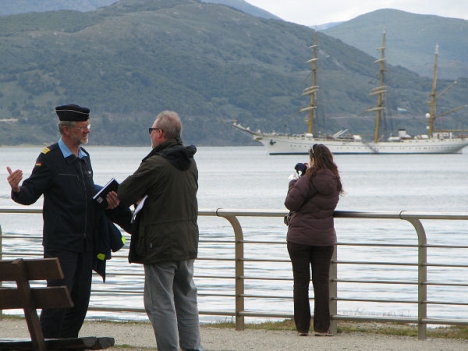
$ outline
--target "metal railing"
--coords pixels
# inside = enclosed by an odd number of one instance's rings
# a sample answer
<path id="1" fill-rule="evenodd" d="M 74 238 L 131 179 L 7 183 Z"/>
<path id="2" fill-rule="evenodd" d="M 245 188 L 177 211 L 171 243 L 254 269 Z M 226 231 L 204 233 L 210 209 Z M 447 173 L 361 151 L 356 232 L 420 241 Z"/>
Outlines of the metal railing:
<path id="1" fill-rule="evenodd" d="M 428 286 L 436 286 L 440 288 L 459 288 L 462 295 L 468 284 L 464 281 L 454 283 L 428 281 L 428 268 L 435 267 L 466 269 L 468 264 L 440 264 L 428 263 L 428 251 L 441 248 L 445 250 L 468 249 L 468 246 L 458 245 L 429 245 L 422 220 L 449 221 L 468 221 L 468 213 L 437 213 L 406 211 L 396 212 L 379 212 L 335 211 L 336 223 L 344 219 L 389 220 L 405 221 L 411 224 L 417 234 L 417 244 L 381 242 L 383 243 L 355 242 L 349 243 L 338 241 L 330 270 L 330 309 L 332 322 L 331 331 L 337 333 L 337 321 L 364 321 L 409 323 L 417 325 L 419 339 L 426 339 L 427 325 L 468 325 L 468 320 L 459 318 L 429 318 L 427 308 L 432 304 L 451 306 L 468 306 L 466 302 L 428 300 Z M 245 264 L 253 262 L 260 265 L 268 265 L 273 263 L 290 264 L 289 259 L 245 257 L 245 248 L 249 245 L 284 245 L 285 241 L 268 241 L 246 240 L 239 217 L 282 218 L 286 214 L 286 210 L 240 209 L 201 209 L 198 215 L 202 217 L 221 217 L 228 221 L 234 232 L 234 238 L 230 240 L 201 240 L 199 245 L 232 244 L 233 257 L 206 256 L 200 255 L 198 261 L 223 261 L 233 265 L 234 276 L 223 275 L 195 276 L 199 279 L 233 279 L 234 292 L 227 294 L 207 293 L 199 292 L 199 296 L 220 296 L 235 300 L 235 307 L 233 311 L 225 310 L 200 310 L 200 315 L 226 316 L 235 318 L 236 330 L 244 330 L 245 317 L 293 318 L 292 312 L 283 313 L 254 311 L 246 309 L 245 304 L 250 299 L 293 299 L 289 296 L 278 296 L 262 294 L 247 294 L 245 282 L 251 280 L 292 280 L 292 277 L 283 277 L 247 276 Z M 338 313 L 338 302 L 370 302 L 382 304 L 395 303 L 417 305 L 417 317 L 402 316 L 348 315 Z M 338 290 L 338 284 L 360 284 L 360 286 L 376 284 L 390 285 L 405 285 L 417 291 L 417 299 L 411 300 L 404 298 L 397 299 L 393 298 L 352 297 L 342 296 L 342 292 Z M 405 247 L 417 250 L 417 262 L 385 261 L 361 261 L 340 259 L 340 249 L 354 247 L 365 249 L 373 249 L 377 247 L 399 250 Z M 380 276 L 376 279 L 344 279 L 338 277 L 339 267 L 357 267 L 354 269 L 364 269 L 376 266 L 403 267 L 415 270 L 415 278 L 410 280 L 394 279 L 386 279 Z M 41 209 L 25 208 L 0 208 L 0 214 L 42 214 Z M 90 310 L 145 312 L 142 308 L 99 307 L 91 304 Z M 2 234 L 0 229 L 0 259 L 2 259 L 2 239 L 15 238 L 15 235 Z M 108 293 L 104 290 L 100 291 L 93 288 L 93 292 Z M 205 228 L 200 227 L 201 237 Z M 8 257 L 8 252 L 3 252 L 4 257 Z"/>

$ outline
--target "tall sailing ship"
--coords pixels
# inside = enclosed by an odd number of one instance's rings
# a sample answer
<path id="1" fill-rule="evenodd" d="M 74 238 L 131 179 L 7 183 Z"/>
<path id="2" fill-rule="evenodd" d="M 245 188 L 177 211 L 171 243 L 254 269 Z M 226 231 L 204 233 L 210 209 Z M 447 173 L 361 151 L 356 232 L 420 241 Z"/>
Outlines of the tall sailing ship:
<path id="1" fill-rule="evenodd" d="M 436 115 L 436 100 L 453 86 L 456 82 L 449 86 L 440 94 L 436 96 L 438 48 L 436 46 L 433 78 L 429 104 L 429 111 L 426 115 L 428 123 L 428 135 L 409 136 L 405 130 L 400 129 L 397 136 L 390 137 L 385 141 L 379 141 L 381 119 L 384 108 L 384 95 L 388 89 L 384 84 L 385 62 L 385 46 L 386 34 L 384 30 L 382 44 L 379 49 L 381 53 L 380 58 L 375 61 L 379 66 L 379 86 L 371 90 L 370 96 L 377 95 L 377 105 L 366 112 L 376 112 L 374 141 L 367 141 L 360 135 L 346 135 L 347 130 L 340 131 L 331 136 L 323 137 L 314 136 L 313 126 L 315 109 L 317 109 L 316 98 L 318 87 L 316 82 L 317 60 L 317 32 L 314 36 L 314 43 L 311 47 L 313 54 L 312 59 L 308 61 L 312 66 L 312 85 L 304 90 L 303 95 L 310 95 L 310 104 L 299 112 L 309 112 L 306 120 L 308 131 L 302 134 L 263 133 L 259 131 L 253 131 L 234 121 L 232 126 L 253 136 L 253 140 L 260 142 L 265 146 L 270 155 L 293 154 L 307 154 L 312 145 L 316 143 L 323 143 L 335 154 L 449 154 L 460 153 L 463 148 L 468 145 L 468 136 L 456 136 L 453 131 L 434 131 L 434 123 L 437 118 L 462 109 L 467 105 L 456 108 L 442 114 Z"/>

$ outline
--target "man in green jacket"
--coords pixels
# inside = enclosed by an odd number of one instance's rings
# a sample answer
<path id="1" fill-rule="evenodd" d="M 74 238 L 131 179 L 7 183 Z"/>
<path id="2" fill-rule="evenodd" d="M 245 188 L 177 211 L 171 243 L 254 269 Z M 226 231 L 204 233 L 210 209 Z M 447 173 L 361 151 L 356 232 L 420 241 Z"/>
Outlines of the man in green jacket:
<path id="1" fill-rule="evenodd" d="M 149 131 L 152 142 L 152 151 L 144 158 L 136 171 L 119 185 L 118 197 L 124 205 L 139 203 L 143 199 L 144 203 L 137 215 L 136 228 L 132 238 L 129 258 L 130 262 L 143 263 L 145 272 L 144 304 L 155 333 L 158 351 L 193 350 L 202 350 L 197 302 L 197 292 L 193 279 L 194 261 L 197 257 L 199 234 L 197 222 L 198 208 L 196 195 L 198 188 L 198 172 L 196 163 L 193 157 L 196 152 L 196 146 L 184 146 L 181 140 L 182 124 L 178 114 L 172 111 L 163 111 L 158 115 Z"/>

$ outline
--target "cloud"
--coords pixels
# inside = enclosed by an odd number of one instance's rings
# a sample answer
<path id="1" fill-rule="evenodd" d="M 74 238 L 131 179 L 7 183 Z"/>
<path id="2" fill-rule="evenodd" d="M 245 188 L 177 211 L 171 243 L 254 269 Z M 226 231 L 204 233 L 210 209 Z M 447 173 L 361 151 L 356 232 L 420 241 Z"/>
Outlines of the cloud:
<path id="1" fill-rule="evenodd" d="M 291 0 L 285 1 L 263 0 L 247 0 L 248 3 L 263 9 L 287 21 L 310 26 L 333 22 L 347 21 L 360 15 L 380 9 L 387 8 L 396 9 L 417 14 L 430 14 L 445 17 L 468 19 L 468 6 L 465 0 L 355 0 L 320 0 L 316 1 L 306 0 Z"/>

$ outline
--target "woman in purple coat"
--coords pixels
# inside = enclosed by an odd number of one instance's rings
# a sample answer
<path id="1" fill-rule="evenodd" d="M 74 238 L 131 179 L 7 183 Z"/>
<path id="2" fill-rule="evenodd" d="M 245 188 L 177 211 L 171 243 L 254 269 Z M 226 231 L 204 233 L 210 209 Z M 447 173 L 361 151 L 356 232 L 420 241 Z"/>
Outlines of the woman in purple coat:
<path id="1" fill-rule="evenodd" d="M 343 190 L 337 166 L 329 149 L 324 144 L 316 144 L 309 150 L 310 164 L 305 166 L 302 178 L 290 180 L 288 193 L 284 204 L 292 212 L 287 235 L 287 247 L 292 264 L 294 281 L 294 318 L 298 335 L 307 337 L 310 327 L 311 316 L 309 300 L 310 266 L 312 270 L 312 279 L 314 291 L 314 330 L 316 336 L 329 335 L 330 318 L 329 305 L 329 270 L 336 240 L 333 214 Z"/>

